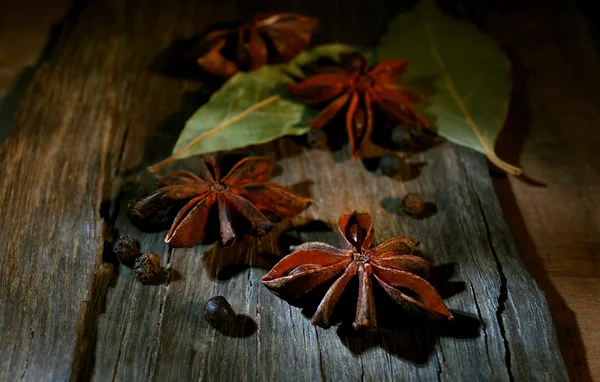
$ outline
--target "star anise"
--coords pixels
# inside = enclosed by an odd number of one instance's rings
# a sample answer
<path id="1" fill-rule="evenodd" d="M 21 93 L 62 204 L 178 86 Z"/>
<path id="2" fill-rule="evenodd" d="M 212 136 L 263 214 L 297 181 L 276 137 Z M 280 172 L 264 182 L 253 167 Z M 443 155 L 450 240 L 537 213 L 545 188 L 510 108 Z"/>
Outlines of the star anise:
<path id="1" fill-rule="evenodd" d="M 230 30 L 218 30 L 208 34 L 200 41 L 200 50 L 204 53 L 197 60 L 198 64 L 207 72 L 224 77 L 230 77 L 239 70 L 251 70 L 256 69 L 268 63 L 287 62 L 304 50 L 309 43 L 318 28 L 318 23 L 316 19 L 292 13 L 260 13 L 255 15 L 252 21 Z"/>
<path id="2" fill-rule="evenodd" d="M 373 133 L 375 112 L 380 112 L 391 121 L 408 125 L 428 127 L 428 123 L 416 113 L 412 103 L 423 100 L 421 96 L 406 89 L 398 84 L 399 80 L 409 64 L 409 60 L 384 60 L 369 71 L 365 58 L 355 53 L 341 55 L 342 67 L 334 72 L 318 74 L 298 83 L 289 85 L 287 89 L 289 93 L 310 105 L 330 104 L 313 120 L 307 124 L 315 128 L 322 128 L 330 122 L 342 109 L 346 108 L 346 127 L 354 159 L 358 157 Z"/>
<path id="3" fill-rule="evenodd" d="M 271 157 L 249 157 L 240 161 L 222 178 L 213 158 L 205 158 L 200 161 L 200 171 L 199 176 L 186 171 L 176 171 L 157 177 L 158 184 L 162 187 L 134 205 L 131 212 L 138 220 L 150 219 L 161 211 L 175 204 L 185 203 L 177 215 L 164 241 L 173 247 L 192 247 L 201 243 L 204 238 L 212 207 L 216 205 L 222 242 L 225 247 L 234 243 L 236 236 L 232 223 L 232 212 L 251 223 L 253 234 L 262 235 L 271 230 L 274 224 L 265 214 L 274 219 L 293 217 L 308 207 L 313 201 L 297 195 L 288 189 L 267 181 L 271 176 L 275 164 Z"/>
<path id="4" fill-rule="evenodd" d="M 454 319 L 436 290 L 427 280 L 434 264 L 413 253 L 420 239 L 403 237 L 392 238 L 373 248 L 374 237 L 372 219 L 367 213 L 352 213 L 339 218 L 339 231 L 342 238 L 341 249 L 328 244 L 319 242 L 309 242 L 296 247 L 294 252 L 280 260 L 268 274 L 263 277 L 261 282 L 274 293 L 283 298 L 296 298 L 307 293 L 327 281 L 337 278 L 325 295 L 312 318 L 312 324 L 328 328 L 331 324 L 331 318 L 340 297 L 351 279 L 358 275 L 358 283 L 359 287 L 356 314 L 353 326 L 357 328 L 377 328 L 376 310 L 374 302 L 372 280 L 376 281 L 395 302 L 410 310 L 420 311 L 435 319 Z M 408 290 L 419 298 L 408 295 L 398 288 Z"/>

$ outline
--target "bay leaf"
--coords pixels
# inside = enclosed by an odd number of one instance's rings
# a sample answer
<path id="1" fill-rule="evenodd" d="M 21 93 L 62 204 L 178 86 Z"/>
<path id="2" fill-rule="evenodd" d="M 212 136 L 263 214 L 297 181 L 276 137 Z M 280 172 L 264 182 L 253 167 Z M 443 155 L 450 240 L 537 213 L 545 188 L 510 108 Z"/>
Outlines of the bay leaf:
<path id="1" fill-rule="evenodd" d="M 454 143 L 474 149 L 486 155 L 492 163 L 510 174 L 521 175 L 521 169 L 507 163 L 498 157 L 494 150 L 496 139 L 503 127 L 507 112 L 510 94 L 510 63 L 507 57 L 489 36 L 483 33 L 473 24 L 453 18 L 443 13 L 432 0 L 421 0 L 412 11 L 400 14 L 389 24 L 387 31 L 376 48 L 377 60 L 410 58 L 411 63 L 402 80 L 403 86 L 426 96 L 425 102 L 417 105 L 417 109 L 430 123 L 437 133 Z"/>
<path id="2" fill-rule="evenodd" d="M 302 66 L 323 57 L 337 60 L 341 52 L 359 50 L 354 47 L 342 44 L 325 44 L 300 54 L 291 63 L 265 66 L 252 72 L 239 72 L 230 78 L 219 90 L 214 93 L 206 104 L 199 108 L 187 122 L 175 146 L 171 157 L 148 168 L 152 172 L 163 168 L 175 160 L 196 155 L 228 150 L 264 143 L 286 135 L 303 135 L 310 129 L 305 123 L 317 115 L 318 111 L 306 106 L 287 94 L 285 86 L 295 81 L 293 77 L 303 77 Z"/>

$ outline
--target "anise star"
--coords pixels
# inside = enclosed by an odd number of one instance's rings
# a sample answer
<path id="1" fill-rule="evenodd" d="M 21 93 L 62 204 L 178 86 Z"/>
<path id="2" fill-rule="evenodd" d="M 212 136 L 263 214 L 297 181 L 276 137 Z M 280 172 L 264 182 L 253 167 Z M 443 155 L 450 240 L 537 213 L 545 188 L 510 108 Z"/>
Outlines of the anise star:
<path id="1" fill-rule="evenodd" d="M 337 248 L 325 243 L 311 242 L 300 245 L 290 254 L 277 263 L 269 273 L 262 278 L 261 282 L 275 294 L 284 298 L 296 298 L 303 295 L 329 280 L 337 278 L 325 295 L 311 320 L 312 324 L 328 328 L 331 324 L 331 318 L 340 297 L 351 279 L 358 275 L 359 290 L 355 320 L 353 324 L 354 328 L 377 328 L 377 321 L 372 286 L 373 278 L 395 302 L 409 309 L 425 312 L 434 319 L 454 319 L 434 287 L 426 280 L 434 264 L 414 254 L 415 247 L 419 244 L 419 239 L 403 237 L 395 237 L 373 248 L 374 237 L 372 220 L 367 213 L 355 213 L 339 217 L 339 229 L 342 239 L 342 248 Z M 420 301 L 404 293 L 397 288 L 406 289 L 418 296 Z"/>
<path id="2" fill-rule="evenodd" d="M 260 13 L 255 15 L 252 21 L 237 28 L 229 30 L 217 30 L 207 35 L 201 40 L 200 45 L 203 55 L 197 59 L 198 64 L 207 72 L 224 77 L 230 77 L 239 70 L 251 70 L 256 69 L 268 63 L 283 62 L 289 61 L 306 48 L 318 27 L 318 23 L 316 19 L 292 13 L 273 14 L 269 13 Z"/>
<path id="3" fill-rule="evenodd" d="M 232 225 L 232 212 L 251 222 L 253 233 L 261 235 L 271 230 L 274 224 L 265 215 L 277 218 L 291 218 L 306 209 L 313 201 L 297 195 L 288 189 L 267 181 L 271 176 L 275 163 L 271 157 L 249 157 L 240 161 L 222 178 L 213 158 L 205 158 L 200 161 L 200 171 L 199 176 L 186 171 L 171 172 L 157 178 L 159 184 L 162 188 L 149 195 L 133 206 L 132 213 L 141 220 L 147 219 L 174 204 L 186 203 L 177 215 L 164 241 L 173 247 L 194 247 L 203 241 L 212 206 L 216 205 L 222 242 L 225 247 L 234 243 L 236 235 Z"/>
<path id="4" fill-rule="evenodd" d="M 339 69 L 332 73 L 318 74 L 296 84 L 289 85 L 287 89 L 289 93 L 310 105 L 316 105 L 329 102 L 328 106 L 313 120 L 307 123 L 314 128 L 322 128 L 330 122 L 343 108 L 347 108 L 346 115 L 346 128 L 350 143 L 353 157 L 358 157 L 373 133 L 374 114 L 377 110 L 382 113 L 393 122 L 405 124 L 411 126 L 420 126 L 427 127 L 428 123 L 416 113 L 412 104 L 422 100 L 422 96 L 414 93 L 399 85 L 399 80 L 409 64 L 409 60 L 384 60 L 370 70 L 364 57 L 355 54 L 343 54 L 341 58 L 344 69 Z"/>

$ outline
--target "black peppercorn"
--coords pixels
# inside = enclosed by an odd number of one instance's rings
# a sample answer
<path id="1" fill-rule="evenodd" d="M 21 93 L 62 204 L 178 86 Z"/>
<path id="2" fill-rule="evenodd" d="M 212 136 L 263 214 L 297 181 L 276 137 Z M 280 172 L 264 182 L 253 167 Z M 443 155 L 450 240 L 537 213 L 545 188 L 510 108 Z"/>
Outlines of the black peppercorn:
<path id="1" fill-rule="evenodd" d="M 232 324 L 234 320 L 236 315 L 228 301 L 222 296 L 214 296 L 208 300 L 204 307 L 204 316 L 208 323 L 213 327 L 217 328 L 221 328 Z"/>
<path id="2" fill-rule="evenodd" d="M 140 256 L 140 244 L 138 240 L 129 235 L 124 235 L 115 242 L 113 246 L 113 251 L 122 263 L 128 265 L 132 264 L 136 257 Z"/>
<path id="3" fill-rule="evenodd" d="M 135 277 L 143 284 L 147 284 L 155 281 L 160 274 L 161 270 L 160 261 L 158 256 L 152 253 L 144 253 L 144 254 L 136 258 L 134 268 L 133 268 Z"/>
<path id="4" fill-rule="evenodd" d="M 379 166 L 383 174 L 390 177 L 395 175 L 399 173 L 402 168 L 403 163 L 401 158 L 394 154 L 387 154 L 380 158 Z"/>
<path id="5" fill-rule="evenodd" d="M 423 198 L 420 194 L 414 193 L 407 193 L 402 202 L 402 207 L 405 212 L 410 215 L 416 217 L 422 216 L 425 208 L 425 203 Z"/>
<path id="6" fill-rule="evenodd" d="M 407 126 L 403 125 L 398 125 L 391 129 L 391 134 L 390 138 L 392 142 L 396 148 L 405 148 L 409 146 L 413 143 L 411 131 Z"/>
<path id="7" fill-rule="evenodd" d="M 311 128 L 306 135 L 307 144 L 311 148 L 327 148 L 327 135 L 323 130 L 319 129 Z"/>

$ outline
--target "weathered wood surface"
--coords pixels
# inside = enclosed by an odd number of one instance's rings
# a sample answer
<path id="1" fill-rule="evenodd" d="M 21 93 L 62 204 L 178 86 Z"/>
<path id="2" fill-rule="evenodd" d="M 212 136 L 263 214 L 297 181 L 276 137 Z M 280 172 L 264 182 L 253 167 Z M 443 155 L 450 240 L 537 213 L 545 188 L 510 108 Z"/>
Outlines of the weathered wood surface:
<path id="1" fill-rule="evenodd" d="M 209 24 L 266 8 L 268 4 L 169 2 L 148 1 L 134 4 L 98 2 L 86 5 L 73 21 L 73 28 L 61 36 L 51 60 L 39 68 L 21 106 L 15 129 L 0 151 L 0 201 L 2 238 L 0 312 L 0 379 L 184 380 L 189 379 L 217 380 L 362 379 L 370 380 L 423 379 L 565 380 L 566 376 L 546 301 L 520 261 L 498 205 L 483 156 L 444 143 L 410 159 L 401 179 L 391 179 L 367 170 L 360 161 L 349 161 L 347 153 L 305 149 L 290 140 L 256 150 L 276 148 L 281 170 L 274 180 L 310 194 L 316 203 L 293 223 L 298 226 L 315 219 L 333 225 L 340 213 L 353 209 L 369 211 L 375 220 L 379 240 L 400 234 L 422 237 L 422 251 L 435 262 L 456 265 L 447 302 L 458 318 L 452 326 L 431 327 L 403 321 L 370 335 L 355 335 L 344 328 L 324 330 L 312 327 L 302 310 L 276 298 L 258 282 L 285 245 L 281 237 L 333 241 L 328 230 L 297 229 L 280 236 L 292 223 L 256 241 L 249 237 L 228 251 L 209 246 L 169 251 L 162 241 L 164 233 L 141 233 L 130 225 L 123 210 L 144 167 L 167 154 L 184 120 L 211 89 L 205 84 L 164 76 L 149 70 L 150 64 L 172 41 L 202 32 Z M 282 2 L 267 8 L 306 12 L 332 22 L 324 23 L 322 33 L 326 39 L 369 44 L 397 9 L 380 2 L 367 9 L 354 4 Z M 109 240 L 113 229 L 139 237 L 144 250 L 157 253 L 176 272 L 161 286 L 144 286 L 134 281 L 130 269 L 103 263 L 104 240 Z M 201 316 L 205 300 L 218 293 L 226 296 L 241 316 L 238 330 L 224 335 L 210 328 Z M 397 200 L 407 191 L 418 191 L 437 206 L 437 212 L 424 220 L 413 220 L 398 213 Z"/>
<path id="2" fill-rule="evenodd" d="M 503 156 L 515 161 L 519 158 L 522 167 L 533 182 L 512 178 L 495 179 L 504 214 L 526 266 L 546 295 L 555 324 L 559 343 L 572 381 L 600 380 L 600 337 L 598 333 L 598 315 L 600 311 L 600 191 L 600 152 L 595 149 L 600 142 L 600 65 L 598 45 L 600 41 L 600 14 L 594 9 L 598 2 L 582 0 L 589 8 L 583 12 L 570 2 L 548 1 L 542 6 L 529 5 L 487 24 L 494 36 L 519 63 L 515 71 L 514 97 L 500 146 Z M 586 15 L 595 23 L 595 28 L 586 24 Z"/>

